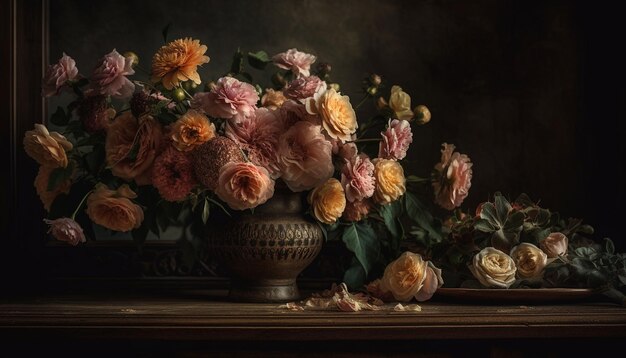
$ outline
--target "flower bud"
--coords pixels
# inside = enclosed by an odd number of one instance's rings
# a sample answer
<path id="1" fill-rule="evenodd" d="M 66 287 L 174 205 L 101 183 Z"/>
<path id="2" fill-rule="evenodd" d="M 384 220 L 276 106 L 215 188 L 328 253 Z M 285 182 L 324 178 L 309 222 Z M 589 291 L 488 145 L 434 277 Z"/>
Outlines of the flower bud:
<path id="1" fill-rule="evenodd" d="M 373 96 L 377 93 L 377 87 L 374 86 L 370 86 L 367 90 L 368 95 Z"/>
<path id="2" fill-rule="evenodd" d="M 378 87 L 382 83 L 382 79 L 379 75 L 375 74 L 371 74 L 369 78 L 369 80 L 372 86 Z"/>
<path id="3" fill-rule="evenodd" d="M 414 118 L 415 122 L 419 125 L 423 125 L 427 123 L 431 120 L 431 113 L 428 108 L 424 105 L 419 105 L 414 108 L 413 113 L 414 111 Z"/>
<path id="4" fill-rule="evenodd" d="M 185 94 L 183 89 L 181 88 L 175 88 L 172 92 L 172 97 L 175 101 L 180 102 L 182 102 L 185 98 Z"/>
<path id="5" fill-rule="evenodd" d="M 279 88 L 283 88 L 287 83 L 287 82 L 282 74 L 281 74 L 277 72 L 272 76 L 271 80 L 274 85 Z"/>
<path id="6" fill-rule="evenodd" d="M 386 100 L 381 96 L 382 97 L 378 97 L 378 99 L 376 102 L 376 108 L 379 110 L 381 110 L 389 106 Z"/>
<path id="7" fill-rule="evenodd" d="M 139 58 L 137 54 L 131 51 L 128 51 L 123 53 L 123 57 L 128 58 L 130 59 L 131 63 L 131 67 L 136 67 L 139 63 Z"/>
<path id="8" fill-rule="evenodd" d="M 217 85 L 214 81 L 210 81 L 205 85 L 204 90 L 205 92 L 209 92 L 216 88 L 217 86 Z"/>
<path id="9" fill-rule="evenodd" d="M 340 85 L 337 83 L 332 83 L 328 84 L 328 86 L 329 89 L 333 89 L 337 92 L 340 92 Z"/>
<path id="10" fill-rule="evenodd" d="M 317 69 L 318 77 L 323 78 L 329 75 L 332 69 L 332 66 L 328 63 L 320 63 L 317 65 Z"/>

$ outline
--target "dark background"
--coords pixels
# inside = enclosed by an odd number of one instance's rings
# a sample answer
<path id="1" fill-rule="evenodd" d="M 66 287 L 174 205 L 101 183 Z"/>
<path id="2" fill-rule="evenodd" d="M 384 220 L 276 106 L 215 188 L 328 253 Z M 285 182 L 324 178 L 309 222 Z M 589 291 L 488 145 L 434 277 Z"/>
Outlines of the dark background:
<path id="1" fill-rule="evenodd" d="M 151 56 L 162 43 L 161 28 L 172 21 L 170 39 L 189 35 L 206 43 L 211 61 L 201 72 L 204 79 L 215 79 L 226 72 L 234 50 L 254 51 L 263 49 L 272 54 L 294 47 L 318 55 L 319 59 L 333 64 L 333 79 L 341 83 L 343 91 L 358 101 L 361 78 L 370 71 L 383 75 L 387 84 L 400 84 L 411 96 L 414 104 L 428 104 L 434 116 L 431 124 L 415 129 L 410 158 L 413 172 L 426 177 L 439 157 L 439 147 L 442 142 L 454 143 L 475 162 L 473 185 L 464 207 L 470 209 L 498 190 L 513 198 L 523 191 L 566 216 L 582 217 L 597 229 L 596 238 L 612 237 L 623 252 L 626 246 L 622 232 L 625 173 L 623 130 L 625 96 L 625 56 L 621 48 L 625 32 L 621 13 L 616 6 L 589 1 L 348 1 L 142 1 L 128 2 L 119 0 L 103 2 L 52 0 L 50 4 L 50 59 L 56 61 L 63 50 L 75 58 L 82 73 L 89 73 L 99 57 L 116 47 L 120 52 L 132 49 L 140 55 L 142 67 L 149 67 Z M 0 70 L 4 76 L 0 88 L 4 106 L 0 106 L 2 145 L 8 156 L 8 175 L 0 175 L 2 190 L 1 272 L 13 281 L 31 285 L 20 277 L 46 272 L 50 268 L 42 267 L 43 225 L 40 221 L 44 214 L 32 184 L 37 166 L 22 150 L 23 133 L 39 120 L 39 72 L 40 34 L 35 25 L 41 18 L 36 0 L 17 2 L 18 33 L 12 33 L 14 5 L 0 0 L 3 42 L 11 49 L 0 53 Z M 18 68 L 15 84 L 10 80 L 12 65 Z"/>
<path id="2" fill-rule="evenodd" d="M 361 80 L 369 72 L 381 74 L 388 85 L 399 84 L 412 96 L 413 106 L 426 103 L 434 116 L 430 125 L 414 129 L 414 140 L 409 157 L 412 172 L 426 177 L 439 157 L 441 142 L 453 143 L 474 161 L 473 186 L 464 207 L 472 208 L 498 190 L 512 198 L 523 192 L 565 216 L 582 217 L 596 228 L 597 237 L 611 236 L 624 249 L 620 221 L 624 191 L 624 145 L 618 125 L 624 118 L 624 56 L 619 50 L 623 28 L 615 10 L 592 2 L 554 1 L 400 1 L 380 0 L 320 1 L 123 1 L 89 2 L 74 0 L 54 0 L 50 7 L 50 59 L 54 62 L 64 51 L 74 57 L 83 73 L 89 73 L 99 57 L 114 48 L 120 52 L 132 50 L 139 54 L 142 67 L 149 68 L 151 56 L 163 42 L 160 30 L 171 21 L 170 39 L 188 36 L 199 39 L 207 46 L 211 62 L 200 70 L 203 80 L 215 79 L 227 72 L 232 54 L 240 47 L 244 52 L 264 49 L 271 55 L 293 47 L 316 55 L 333 66 L 333 79 L 342 85 L 342 91 L 358 102 Z M 365 107 L 359 115 L 365 116 L 369 108 Z M 264 74 L 250 70 L 258 78 Z"/>

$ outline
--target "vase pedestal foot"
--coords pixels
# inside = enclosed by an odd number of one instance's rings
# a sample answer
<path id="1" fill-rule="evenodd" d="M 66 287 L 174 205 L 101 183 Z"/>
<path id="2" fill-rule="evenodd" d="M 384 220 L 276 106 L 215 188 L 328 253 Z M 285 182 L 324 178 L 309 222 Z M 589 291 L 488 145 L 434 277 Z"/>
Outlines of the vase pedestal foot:
<path id="1" fill-rule="evenodd" d="M 274 280 L 252 281 L 238 280 L 232 279 L 229 294 L 229 298 L 234 301 L 263 303 L 264 302 L 274 302 L 281 303 L 299 300 L 300 296 L 298 288 L 295 279 L 291 280 Z"/>

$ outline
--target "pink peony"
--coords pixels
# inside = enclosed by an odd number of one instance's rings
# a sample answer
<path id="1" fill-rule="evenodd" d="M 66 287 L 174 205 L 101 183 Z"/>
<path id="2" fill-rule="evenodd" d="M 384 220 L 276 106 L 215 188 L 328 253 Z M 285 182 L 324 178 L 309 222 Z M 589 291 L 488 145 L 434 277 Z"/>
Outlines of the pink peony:
<path id="1" fill-rule="evenodd" d="M 253 115 L 237 123 L 227 122 L 225 128 L 225 135 L 239 145 L 243 150 L 247 152 L 248 158 L 255 164 L 262 166 L 268 170 L 272 177 L 277 178 L 280 172 L 278 164 L 278 156 L 277 152 L 278 140 L 283 131 L 283 125 L 277 115 L 278 112 L 269 110 L 265 108 L 257 108 Z"/>
<path id="2" fill-rule="evenodd" d="M 53 220 L 44 219 L 44 222 L 50 226 L 48 233 L 51 233 L 54 238 L 60 241 L 64 241 L 73 246 L 75 246 L 82 242 L 85 242 L 86 240 L 85 236 L 81 227 L 77 222 L 72 219 L 68 218 L 61 218 Z"/>
<path id="3" fill-rule="evenodd" d="M 228 204 L 232 209 L 241 210 L 253 208 L 264 203 L 273 196 L 274 190 L 274 182 L 269 176 L 269 172 L 264 168 L 249 162 L 245 163 L 228 163 L 221 168 L 219 178 L 218 185 L 215 192 L 221 200 Z"/>
<path id="4" fill-rule="evenodd" d="M 304 105 L 300 103 L 296 102 L 292 100 L 286 100 L 283 104 L 278 113 L 279 117 L 283 124 L 284 128 L 289 128 L 297 122 L 302 121 L 307 121 L 315 125 L 321 125 L 321 118 L 317 115 L 313 115 L 308 113 Z"/>
<path id="5" fill-rule="evenodd" d="M 378 157 L 385 159 L 400 160 L 406 156 L 409 146 L 412 142 L 412 134 L 410 124 L 407 120 L 400 120 L 395 119 L 389 120 L 389 124 L 385 132 L 381 132 L 382 140 L 379 145 L 379 152 Z"/>
<path id="6" fill-rule="evenodd" d="M 121 55 L 114 49 L 112 52 L 104 56 L 100 65 L 94 71 L 90 79 L 92 89 L 100 94 L 112 96 L 121 99 L 130 98 L 134 92 L 135 86 L 126 76 L 131 75 L 135 73 L 131 66 L 133 61 L 130 57 L 126 58 Z"/>
<path id="7" fill-rule="evenodd" d="M 451 144 L 444 143 L 442 151 L 441 162 L 435 165 L 436 172 L 432 182 L 435 194 L 435 202 L 442 207 L 448 210 L 452 210 L 456 207 L 460 206 L 468 194 L 471 186 L 472 172 L 472 163 L 467 155 L 454 152 L 455 146 Z"/>
<path id="8" fill-rule="evenodd" d="M 302 102 L 306 99 L 312 97 L 317 93 L 324 92 L 327 87 L 326 83 L 317 76 L 311 76 L 307 77 L 302 77 L 298 78 L 287 84 L 283 91 L 284 97 Z"/>
<path id="9" fill-rule="evenodd" d="M 361 154 L 354 157 L 350 160 L 347 160 L 341 171 L 341 183 L 344 188 L 348 202 L 360 201 L 370 197 L 373 195 L 375 187 L 374 170 L 374 166 L 366 154 Z"/>
<path id="10" fill-rule="evenodd" d="M 365 218 L 369 213 L 372 207 L 372 202 L 368 199 L 363 200 L 356 200 L 352 202 L 347 201 L 345 209 L 343 213 L 343 218 L 348 221 L 359 221 Z"/>
<path id="11" fill-rule="evenodd" d="M 296 77 L 302 76 L 307 77 L 310 75 L 310 67 L 316 60 L 316 56 L 299 51 L 294 48 L 286 51 L 287 52 L 280 53 L 272 57 L 273 63 L 278 67 L 287 70 L 291 70 Z"/>
<path id="12" fill-rule="evenodd" d="M 63 53 L 63 55 L 55 65 L 49 65 L 44 76 L 42 86 L 42 95 L 46 97 L 50 97 L 54 95 L 58 95 L 63 88 L 67 86 L 67 82 L 77 80 L 79 75 L 75 60 Z"/>
<path id="13" fill-rule="evenodd" d="M 324 136 L 321 132 L 321 126 L 310 123 L 306 121 L 301 121 L 296 123 L 280 137 L 278 146 L 279 160 L 279 164 L 281 168 L 282 177 L 292 191 L 298 192 L 311 189 L 320 185 L 333 175 L 334 169 L 332 161 L 332 145 Z"/>
<path id="14" fill-rule="evenodd" d="M 256 107 L 259 97 L 254 87 L 248 83 L 242 82 L 232 77 L 222 77 L 217 82 L 216 86 L 209 93 L 197 93 L 192 100 L 192 108 L 200 108 L 208 115 L 219 118 L 230 119 L 236 116 L 241 117 L 246 117 L 252 115 Z"/>
<path id="15" fill-rule="evenodd" d="M 182 201 L 187 197 L 196 184 L 196 181 L 193 174 L 193 166 L 191 161 L 185 153 L 177 150 L 171 144 L 155 159 L 152 171 L 152 185 L 158 190 L 160 195 L 167 201 Z"/>

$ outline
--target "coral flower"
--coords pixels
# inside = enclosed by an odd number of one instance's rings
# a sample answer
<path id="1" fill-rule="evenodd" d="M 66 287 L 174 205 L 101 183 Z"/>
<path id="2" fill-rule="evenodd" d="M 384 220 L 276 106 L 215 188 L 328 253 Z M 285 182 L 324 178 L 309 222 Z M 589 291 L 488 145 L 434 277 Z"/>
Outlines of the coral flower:
<path id="1" fill-rule="evenodd" d="M 242 210 L 252 208 L 264 203 L 274 195 L 274 181 L 270 179 L 268 171 L 264 168 L 249 162 L 247 163 L 229 163 L 223 166 L 220 172 L 219 180 L 217 188 L 215 192 L 219 198 L 228 204 L 228 206 L 236 210 Z"/>
<path id="2" fill-rule="evenodd" d="M 193 149 L 197 146 L 215 137 L 215 126 L 206 116 L 194 110 L 189 110 L 172 125 L 171 132 L 171 137 L 173 146 L 180 151 L 189 151 Z"/>
<path id="3" fill-rule="evenodd" d="M 442 148 L 441 162 L 435 166 L 435 176 L 432 182 L 435 194 L 435 202 L 440 206 L 448 210 L 452 210 L 456 207 L 460 206 L 464 199 L 468 196 L 471 185 L 472 173 L 472 163 L 467 155 L 454 152 L 455 146 L 451 144 L 443 143 Z"/>
<path id="4" fill-rule="evenodd" d="M 66 151 L 72 150 L 73 146 L 64 136 L 57 132 L 49 132 L 47 128 L 41 124 L 35 124 L 35 129 L 25 132 L 23 145 L 25 150 L 29 156 L 42 165 L 53 167 L 67 167 L 68 161 Z"/>
<path id="5" fill-rule="evenodd" d="M 209 62 L 209 57 L 204 55 L 207 50 L 206 46 L 200 44 L 199 40 L 194 40 L 189 37 L 184 39 L 178 39 L 160 48 L 153 57 L 152 64 L 152 81 L 155 82 L 161 81 L 164 87 L 169 90 L 188 80 L 192 80 L 195 84 L 200 84 L 201 80 L 197 70 L 198 66 Z"/>
<path id="6" fill-rule="evenodd" d="M 114 231 L 126 232 L 139 227 L 143 221 L 144 217 L 143 210 L 136 204 L 129 200 L 137 197 L 136 193 L 125 184 L 120 187 L 116 190 L 112 190 L 103 184 L 97 184 L 93 193 L 88 196 L 87 201 L 87 207 L 86 211 L 90 219 L 97 224 Z"/>
<path id="7" fill-rule="evenodd" d="M 158 190 L 160 195 L 167 201 L 180 201 L 186 198 L 194 187 L 196 183 L 193 173 L 193 169 L 192 162 L 185 153 L 179 151 L 172 146 L 168 146 L 155 160 L 152 172 L 152 176 L 153 186 Z"/>
<path id="8" fill-rule="evenodd" d="M 86 239 L 82 229 L 79 224 L 75 221 L 69 218 L 61 218 L 53 220 L 44 219 L 44 222 L 50 226 L 48 232 L 57 240 L 66 242 L 71 245 L 74 246 L 86 241 Z"/>

